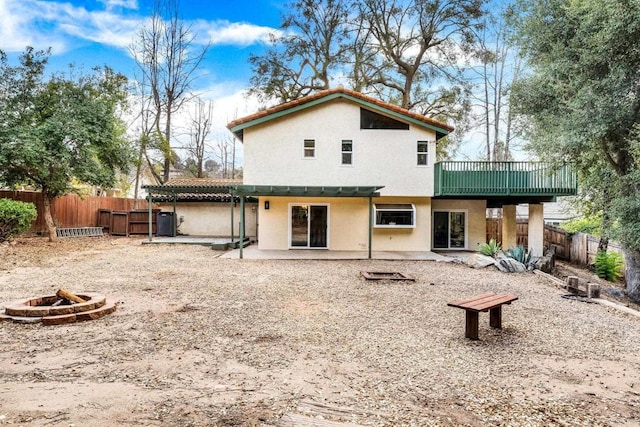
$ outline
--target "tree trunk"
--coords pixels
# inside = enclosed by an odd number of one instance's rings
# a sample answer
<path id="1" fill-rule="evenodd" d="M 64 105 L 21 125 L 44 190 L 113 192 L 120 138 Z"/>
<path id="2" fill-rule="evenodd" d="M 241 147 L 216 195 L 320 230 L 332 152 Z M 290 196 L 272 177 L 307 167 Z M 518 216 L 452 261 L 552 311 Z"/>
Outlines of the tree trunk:
<path id="1" fill-rule="evenodd" d="M 43 192 L 43 206 L 44 208 L 43 215 L 50 242 L 58 242 L 57 232 L 57 228 L 54 222 L 51 212 L 51 206 L 52 198 L 45 192 Z"/>
<path id="2" fill-rule="evenodd" d="M 625 262 L 625 274 L 627 295 L 633 300 L 640 303 L 640 251 L 635 250 L 631 250 L 624 248 Z"/>

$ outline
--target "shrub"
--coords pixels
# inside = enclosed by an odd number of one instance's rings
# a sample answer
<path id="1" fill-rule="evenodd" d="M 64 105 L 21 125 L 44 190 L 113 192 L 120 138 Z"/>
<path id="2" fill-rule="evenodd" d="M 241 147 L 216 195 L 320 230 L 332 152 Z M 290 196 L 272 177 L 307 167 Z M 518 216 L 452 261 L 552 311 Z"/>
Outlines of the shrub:
<path id="1" fill-rule="evenodd" d="M 495 239 L 489 239 L 491 240 L 487 243 L 482 243 L 480 246 L 480 251 L 483 255 L 490 256 L 495 258 L 502 248 L 500 243 L 497 243 Z"/>
<path id="2" fill-rule="evenodd" d="M 570 233 L 575 233 L 580 232 L 597 236 L 600 236 L 602 233 L 602 214 L 591 216 L 578 218 L 566 221 L 560 224 L 560 227 Z"/>
<path id="3" fill-rule="evenodd" d="M 614 282 L 618 280 L 623 275 L 624 262 L 621 254 L 617 252 L 599 251 L 596 256 L 595 261 L 595 271 L 598 277 Z"/>
<path id="4" fill-rule="evenodd" d="M 37 212 L 34 204 L 11 200 L 12 199 L 0 199 L 0 242 L 8 241 L 11 237 L 20 234 L 28 230 L 37 217 Z"/>

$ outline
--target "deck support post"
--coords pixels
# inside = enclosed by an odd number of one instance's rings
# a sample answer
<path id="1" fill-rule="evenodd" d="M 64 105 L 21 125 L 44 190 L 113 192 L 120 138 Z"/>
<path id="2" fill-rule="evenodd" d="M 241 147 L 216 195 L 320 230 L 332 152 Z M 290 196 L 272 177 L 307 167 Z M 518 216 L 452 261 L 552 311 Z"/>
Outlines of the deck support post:
<path id="1" fill-rule="evenodd" d="M 518 246 L 517 245 L 517 232 L 516 209 L 516 205 L 502 205 L 502 247 L 506 249 Z"/>
<path id="2" fill-rule="evenodd" d="M 536 204 L 530 203 L 529 206 L 528 229 L 528 247 L 529 251 L 533 251 L 534 256 L 544 256 L 544 213 L 543 204 Z"/>

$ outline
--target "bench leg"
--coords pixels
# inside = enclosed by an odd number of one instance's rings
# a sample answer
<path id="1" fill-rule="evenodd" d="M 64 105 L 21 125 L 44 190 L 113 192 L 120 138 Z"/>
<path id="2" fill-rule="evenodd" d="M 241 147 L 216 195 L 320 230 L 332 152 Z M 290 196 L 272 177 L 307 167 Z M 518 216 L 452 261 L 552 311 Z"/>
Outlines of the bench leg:
<path id="1" fill-rule="evenodd" d="M 501 306 L 492 309 L 490 309 L 490 326 L 494 328 L 501 329 L 502 313 Z"/>
<path id="2" fill-rule="evenodd" d="M 465 337 L 474 340 L 479 340 L 478 333 L 478 323 L 479 313 L 470 310 L 466 310 L 466 318 Z"/>

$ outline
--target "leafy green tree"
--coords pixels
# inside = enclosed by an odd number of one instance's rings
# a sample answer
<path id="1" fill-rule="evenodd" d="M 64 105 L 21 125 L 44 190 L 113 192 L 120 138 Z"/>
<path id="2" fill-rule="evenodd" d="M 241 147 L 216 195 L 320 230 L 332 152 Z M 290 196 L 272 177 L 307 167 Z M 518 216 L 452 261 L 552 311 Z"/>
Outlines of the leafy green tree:
<path id="1" fill-rule="evenodd" d="M 287 102 L 308 95 L 313 92 L 329 88 L 333 73 L 347 60 L 348 44 L 347 24 L 348 10 L 344 0 L 296 0 L 287 4 L 288 14 L 283 17 L 282 32 L 280 36 L 273 35 L 273 45 L 265 54 L 249 56 L 253 72 L 249 93 L 255 95 L 264 103 L 275 99 L 279 102 Z"/>
<path id="2" fill-rule="evenodd" d="M 74 76 L 55 75 L 46 80 L 44 72 L 49 53 L 28 48 L 20 57 L 18 65 L 10 65 L 6 53 L 0 52 L 0 151 L 0 181 L 10 185 L 29 183 L 42 191 L 44 200 L 44 218 L 51 242 L 57 240 L 56 227 L 51 214 L 51 202 L 54 198 L 73 191 L 71 184 L 74 179 L 91 185 L 112 186 L 116 179 L 116 172 L 127 170 L 131 157 L 130 145 L 124 136 L 124 125 L 118 116 L 125 104 L 127 97 L 126 78 L 107 67 L 94 70 L 93 74 Z"/>
<path id="3" fill-rule="evenodd" d="M 519 43 L 531 68 L 531 75 L 518 86 L 519 108 L 530 118 L 532 146 L 542 158 L 574 162 L 584 175 L 595 174 L 602 179 L 591 181 L 595 192 L 609 208 L 610 221 L 604 225 L 612 238 L 616 238 L 623 245 L 626 264 L 627 294 L 636 301 L 640 299 L 640 51 L 637 47 L 640 39 L 640 2 L 611 0 L 522 0 L 520 6 L 522 10 L 516 23 Z"/>

